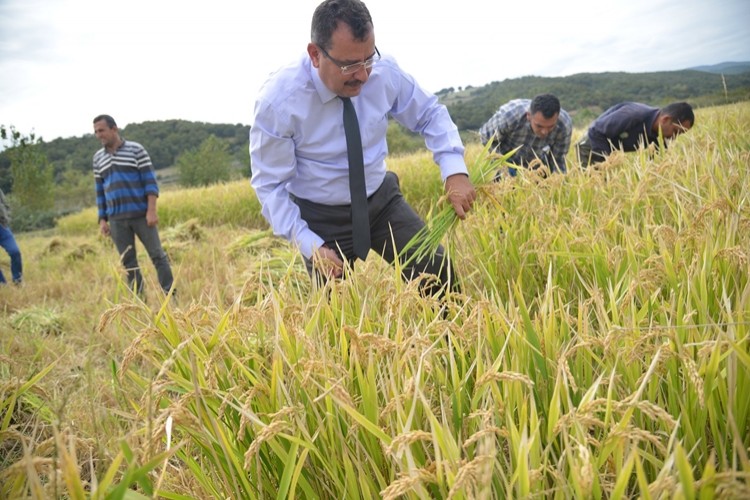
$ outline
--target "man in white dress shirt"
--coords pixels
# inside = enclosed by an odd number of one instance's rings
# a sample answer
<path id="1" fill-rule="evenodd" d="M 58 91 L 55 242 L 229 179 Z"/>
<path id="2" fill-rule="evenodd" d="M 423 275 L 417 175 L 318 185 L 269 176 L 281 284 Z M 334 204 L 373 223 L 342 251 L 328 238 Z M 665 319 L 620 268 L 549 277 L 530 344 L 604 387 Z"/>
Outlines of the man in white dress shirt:
<path id="1" fill-rule="evenodd" d="M 464 219 L 477 195 L 467 175 L 463 146 L 456 127 L 445 108 L 434 95 L 425 91 L 387 55 L 382 58 L 376 46 L 372 20 L 366 6 L 360 0 L 326 0 L 317 7 L 312 20 L 311 41 L 304 56 L 274 73 L 263 86 L 255 103 L 254 120 L 250 130 L 251 183 L 262 206 L 262 213 L 276 233 L 294 243 L 301 252 L 311 275 L 323 279 L 342 277 L 345 260 L 353 266 L 356 256 L 353 249 L 351 201 L 347 144 L 342 117 L 344 98 L 350 98 L 356 112 L 362 144 L 370 235 L 370 248 L 392 264 L 424 223 L 402 197 L 397 176 L 386 169 L 386 133 L 389 115 L 409 129 L 420 133 L 439 167 L 448 197 L 459 218 Z M 438 279 L 424 281 L 424 293 L 442 293 L 446 286 L 455 289 L 454 273 L 441 245 L 434 257 L 411 263 L 403 269 L 403 279 L 415 279 L 423 272 Z"/>

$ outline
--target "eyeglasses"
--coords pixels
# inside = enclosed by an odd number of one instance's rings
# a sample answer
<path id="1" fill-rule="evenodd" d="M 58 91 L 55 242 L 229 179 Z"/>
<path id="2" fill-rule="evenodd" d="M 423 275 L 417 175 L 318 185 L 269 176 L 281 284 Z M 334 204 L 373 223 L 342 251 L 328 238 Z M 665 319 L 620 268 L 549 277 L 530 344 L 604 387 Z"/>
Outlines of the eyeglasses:
<path id="1" fill-rule="evenodd" d="M 375 53 L 369 58 L 361 62 L 350 64 L 345 64 L 331 57 L 328 53 L 322 46 L 318 45 L 318 47 L 326 58 L 327 58 L 340 68 L 342 74 L 346 75 L 355 73 L 362 68 L 367 69 L 372 67 L 381 57 L 377 47 L 375 47 Z"/>

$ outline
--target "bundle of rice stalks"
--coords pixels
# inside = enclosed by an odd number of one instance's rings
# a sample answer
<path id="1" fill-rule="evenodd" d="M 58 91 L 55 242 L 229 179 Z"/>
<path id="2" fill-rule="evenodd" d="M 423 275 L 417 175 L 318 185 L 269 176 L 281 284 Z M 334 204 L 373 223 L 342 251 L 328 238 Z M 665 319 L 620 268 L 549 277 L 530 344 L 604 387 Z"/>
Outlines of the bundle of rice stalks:
<path id="1" fill-rule="evenodd" d="M 181 242 L 202 241 L 205 237 L 205 232 L 202 227 L 201 227 L 197 218 L 193 218 L 171 227 L 167 228 L 162 232 L 164 240 L 168 242 Z"/>
<path id="2" fill-rule="evenodd" d="M 41 307 L 33 307 L 28 309 L 18 311 L 10 317 L 11 326 L 16 330 L 22 333 L 39 334 L 52 334 L 57 335 L 63 332 L 61 317 L 56 311 Z"/>
<path id="3" fill-rule="evenodd" d="M 167 228 L 162 231 L 162 241 L 164 249 L 169 253 L 174 251 L 178 251 L 190 247 L 193 243 L 201 241 L 205 239 L 205 232 L 199 223 L 198 218 L 193 218 L 184 222 Z"/>
<path id="4" fill-rule="evenodd" d="M 47 256 L 59 254 L 65 249 L 69 246 L 65 240 L 55 237 L 49 240 L 49 242 L 42 251 L 41 254 L 43 256 Z"/>
<path id="5" fill-rule="evenodd" d="M 272 238 L 273 234 L 272 230 L 268 229 L 266 230 L 251 230 L 246 234 L 236 239 L 226 247 L 227 251 L 230 255 L 235 255 L 242 252 L 270 248 L 278 244 L 278 240 Z"/>
<path id="6" fill-rule="evenodd" d="M 66 259 L 70 261 L 84 260 L 87 257 L 98 254 L 97 253 L 96 247 L 88 243 L 83 243 L 71 251 L 66 255 Z"/>
<path id="7" fill-rule="evenodd" d="M 444 195 L 435 206 L 440 209 L 433 215 L 431 210 L 426 224 L 401 251 L 400 259 L 406 265 L 414 261 L 418 261 L 433 255 L 444 237 L 457 223 L 458 217 L 453 207 L 448 201 L 448 196 Z M 497 171 L 507 166 L 507 160 L 514 155 L 518 148 L 503 155 L 493 154 L 489 152 L 492 143 L 488 142 L 482 151 L 476 158 L 475 162 L 469 170 L 469 175 L 472 185 L 478 189 L 492 182 Z"/>

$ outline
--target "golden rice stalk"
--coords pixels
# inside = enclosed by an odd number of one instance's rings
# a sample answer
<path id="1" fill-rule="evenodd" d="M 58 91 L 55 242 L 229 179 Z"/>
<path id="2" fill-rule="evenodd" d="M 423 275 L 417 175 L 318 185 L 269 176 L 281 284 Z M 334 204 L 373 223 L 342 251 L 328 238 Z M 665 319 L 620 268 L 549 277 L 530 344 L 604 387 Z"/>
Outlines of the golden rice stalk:
<path id="1" fill-rule="evenodd" d="M 485 475 L 481 473 L 486 469 L 488 465 L 491 465 L 494 458 L 492 455 L 480 455 L 460 467 L 456 475 L 455 480 L 448 494 L 448 499 L 460 497 L 462 492 L 470 494 L 467 496 L 474 497 L 471 493 L 477 490 L 480 485 L 480 478 Z"/>
<path id="2" fill-rule="evenodd" d="M 452 205 L 446 203 L 448 199 L 447 195 L 439 199 L 435 207 L 441 207 L 438 211 L 407 244 L 400 253 L 400 259 L 405 266 L 415 261 L 420 261 L 435 253 L 443 238 L 457 223 L 458 217 Z M 517 149 L 512 150 L 504 155 L 499 155 L 489 152 L 491 143 L 487 143 L 481 153 L 477 155 L 473 167 L 469 169 L 471 183 L 476 187 L 481 187 L 491 182 L 498 169 L 506 165 L 509 158 L 513 156 Z"/>
<path id="3" fill-rule="evenodd" d="M 424 469 L 409 470 L 409 474 L 403 474 L 386 488 L 380 492 L 382 500 L 394 500 L 403 496 L 421 486 L 425 482 L 433 483 L 438 482 L 434 472 Z"/>
<path id="4" fill-rule="evenodd" d="M 389 446 L 386 446 L 385 453 L 389 455 L 396 455 L 404 448 L 418 441 L 432 441 L 432 434 L 421 430 L 416 430 L 396 437 Z"/>
<path id="5" fill-rule="evenodd" d="M 261 445 L 274 437 L 278 434 L 287 430 L 291 425 L 287 422 L 282 420 L 278 420 L 272 422 L 260 431 L 251 445 L 247 450 L 244 456 L 244 464 L 243 466 L 246 470 L 250 468 L 251 461 L 255 455 L 259 452 Z"/>

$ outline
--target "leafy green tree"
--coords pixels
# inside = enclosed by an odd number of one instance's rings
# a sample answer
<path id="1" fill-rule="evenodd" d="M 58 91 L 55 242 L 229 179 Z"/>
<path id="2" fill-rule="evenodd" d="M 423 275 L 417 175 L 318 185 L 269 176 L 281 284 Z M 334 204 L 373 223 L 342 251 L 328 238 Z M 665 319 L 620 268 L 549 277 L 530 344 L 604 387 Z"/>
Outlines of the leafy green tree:
<path id="1" fill-rule="evenodd" d="M 219 139 L 214 135 L 210 135 L 201 144 L 197 150 L 189 150 L 178 157 L 176 164 L 178 168 L 180 185 L 188 187 L 202 186 L 230 180 L 232 171 L 232 160 L 227 142 Z"/>
<path id="2" fill-rule="evenodd" d="M 55 196 L 57 213 L 70 213 L 87 207 L 92 206 L 96 203 L 95 192 L 95 184 L 93 175 L 90 172 L 85 174 L 73 168 L 64 169 L 57 179 L 57 183 L 55 187 Z"/>
<path id="3" fill-rule="evenodd" d="M 54 206 L 54 171 L 45 154 L 36 145 L 41 143 L 41 139 L 37 139 L 33 132 L 27 137 L 13 127 L 0 126 L 0 137 L 3 142 L 9 141 L 9 147 L 6 153 L 10 159 L 13 197 L 16 203 L 25 210 L 36 212 L 50 211 Z"/>

